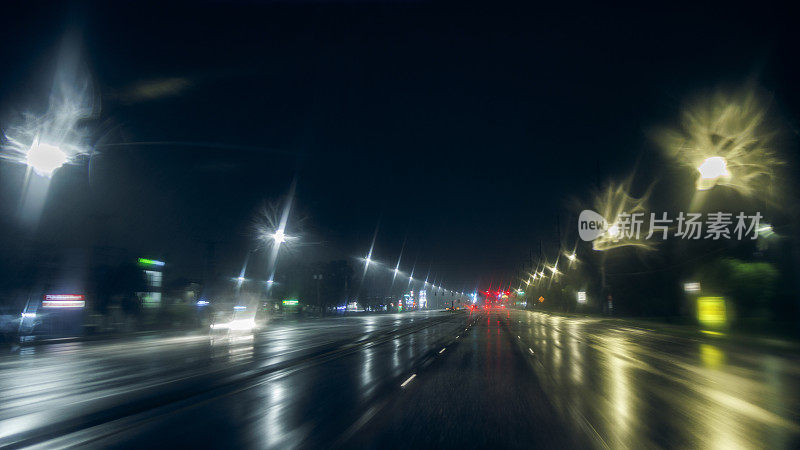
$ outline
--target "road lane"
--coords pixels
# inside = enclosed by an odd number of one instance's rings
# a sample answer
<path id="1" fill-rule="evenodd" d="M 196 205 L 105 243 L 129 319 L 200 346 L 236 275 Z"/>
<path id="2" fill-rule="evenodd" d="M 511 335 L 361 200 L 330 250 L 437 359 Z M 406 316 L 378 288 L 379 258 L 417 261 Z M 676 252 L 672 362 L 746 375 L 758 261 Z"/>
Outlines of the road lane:
<path id="1" fill-rule="evenodd" d="M 721 338 L 692 338 L 641 327 L 634 322 L 580 317 L 571 318 L 523 311 L 497 310 L 472 316 L 462 313 L 426 313 L 370 316 L 292 323 L 275 323 L 265 332 L 212 342 L 206 337 L 190 336 L 36 348 L 35 352 L 0 359 L 1 433 L 42 429 L 42 425 L 75 418 L 74 426 L 26 440 L 44 449 L 76 446 L 134 448 L 152 444 L 154 435 L 159 446 L 239 447 L 244 448 L 340 447 L 351 448 L 489 447 L 496 448 L 564 447 L 627 448 L 678 447 L 741 448 L 796 448 L 798 444 L 798 358 L 794 353 L 736 346 Z M 130 398 L 147 398 L 140 408 L 119 409 Z M 156 388 L 147 383 L 164 383 L 168 388 Z"/>
<path id="2" fill-rule="evenodd" d="M 71 447 L 79 444 L 107 448 L 139 448 L 152 444 L 155 435 L 157 446 L 167 447 L 282 448 L 328 446 L 339 438 L 365 410 L 369 409 L 401 377 L 427 357 L 443 342 L 449 341 L 464 326 L 466 314 L 449 314 L 433 325 L 360 346 L 342 354 L 324 358 L 315 358 L 298 365 L 186 400 L 171 404 L 43 443 L 41 448 Z"/>
<path id="3" fill-rule="evenodd" d="M 427 312 L 360 316 L 293 323 L 272 323 L 264 332 L 227 339 L 210 340 L 208 336 L 192 336 L 139 339 L 124 341 L 59 344 L 53 346 L 31 347 L 32 351 L 3 358 L 0 362 L 0 394 L 5 399 L 0 408 L 0 443 L 18 442 L 21 438 L 39 440 L 41 430 L 60 430 L 58 424 L 65 424 L 63 432 L 73 432 L 83 427 L 93 425 L 180 401 L 184 397 L 201 394 L 221 385 L 237 386 L 278 370 L 338 352 L 368 348 L 370 343 L 388 341 L 397 336 L 409 336 L 403 343 L 404 355 L 416 356 L 421 347 L 414 345 L 416 334 L 456 320 L 451 314 Z M 407 362 L 397 350 L 396 366 Z M 53 438 L 61 433 L 55 432 L 46 437 Z"/>
<path id="4" fill-rule="evenodd" d="M 415 377 L 404 387 L 397 387 L 394 397 L 346 446 L 356 448 L 560 448 L 585 447 L 585 440 L 559 421 L 555 410 L 549 401 L 530 366 L 526 355 L 520 353 L 503 323 L 507 312 L 480 313 L 478 320 L 454 342 L 439 353 L 436 362 L 417 372 Z"/>
<path id="5" fill-rule="evenodd" d="M 723 338 L 707 337 L 686 337 L 641 327 L 632 322 L 585 318 L 573 318 L 522 311 L 511 311 L 508 330 L 519 337 L 519 347 L 533 353 L 534 367 L 549 397 L 560 413 L 562 420 L 580 427 L 599 447 L 622 448 L 678 447 L 683 448 L 797 448 L 800 443 L 800 385 L 800 362 L 796 354 L 732 344 Z"/>

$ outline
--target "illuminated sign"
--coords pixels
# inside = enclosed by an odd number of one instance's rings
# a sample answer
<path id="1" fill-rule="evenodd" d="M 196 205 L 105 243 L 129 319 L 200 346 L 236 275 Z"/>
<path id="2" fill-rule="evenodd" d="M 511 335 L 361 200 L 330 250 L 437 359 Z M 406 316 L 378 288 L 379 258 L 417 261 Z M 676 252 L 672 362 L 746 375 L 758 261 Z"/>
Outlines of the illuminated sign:
<path id="1" fill-rule="evenodd" d="M 296 299 L 289 299 L 287 300 L 283 300 L 282 303 L 284 305 L 298 305 L 298 300 Z"/>
<path id="2" fill-rule="evenodd" d="M 581 304 L 585 304 L 587 301 L 586 291 L 580 291 L 578 292 L 577 293 L 577 302 Z"/>
<path id="3" fill-rule="evenodd" d="M 144 258 L 138 258 L 138 263 L 143 265 L 164 267 L 165 263 L 166 262 L 161 261 Z"/>
<path id="4" fill-rule="evenodd" d="M 702 324 L 707 326 L 718 327 L 724 325 L 727 320 L 727 316 L 724 297 L 699 297 L 697 302 L 698 310 L 698 321 Z"/>
<path id="5" fill-rule="evenodd" d="M 701 286 L 699 282 L 686 282 L 688 283 L 684 283 L 684 291 L 687 293 L 695 293 L 700 292 L 701 288 Z"/>
<path id="6" fill-rule="evenodd" d="M 85 307 L 85 299 L 84 295 L 72 294 L 49 294 L 44 296 L 42 303 L 42 308 L 81 308 Z"/>

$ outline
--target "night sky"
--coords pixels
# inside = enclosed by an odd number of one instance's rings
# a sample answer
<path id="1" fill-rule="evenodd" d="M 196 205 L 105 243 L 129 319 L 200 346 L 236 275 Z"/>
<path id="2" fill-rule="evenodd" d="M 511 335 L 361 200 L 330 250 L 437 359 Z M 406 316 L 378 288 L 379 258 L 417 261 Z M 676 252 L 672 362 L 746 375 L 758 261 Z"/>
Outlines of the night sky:
<path id="1" fill-rule="evenodd" d="M 660 6 L 653 11 L 572 6 L 559 10 L 538 7 L 468 7 L 461 3 L 397 2 L 300 2 L 188 3 L 177 6 L 108 3 L 37 6 L 27 11 L 7 11 L 2 20 L 0 117 L 25 109 L 47 95 L 58 46 L 66 33 L 79 33 L 84 57 L 102 100 L 102 113 L 93 123 L 98 151 L 89 164 L 70 166 L 55 175 L 39 235 L 60 247 L 94 239 L 160 257 L 191 273 L 213 242 L 219 271 L 235 275 L 253 244 L 252 217 L 265 201 L 279 202 L 297 179 L 296 208 L 287 229 L 290 234 L 302 226 L 304 242 L 294 258 L 323 259 L 364 256 L 379 223 L 374 257 L 393 265 L 405 240 L 403 271 L 416 262 L 418 274 L 431 270 L 455 289 L 508 276 L 542 241 L 556 240 L 556 217 L 569 218 L 573 199 L 589 199 L 591 189 L 608 178 L 626 176 L 640 160 L 655 152 L 646 129 L 675 119 L 683 99 L 698 91 L 753 81 L 772 94 L 790 130 L 796 130 L 800 78 L 792 14 L 763 2 L 719 7 Z M 5 241 L 19 232 L 12 219 L 18 197 L 22 167 L 0 162 Z"/>

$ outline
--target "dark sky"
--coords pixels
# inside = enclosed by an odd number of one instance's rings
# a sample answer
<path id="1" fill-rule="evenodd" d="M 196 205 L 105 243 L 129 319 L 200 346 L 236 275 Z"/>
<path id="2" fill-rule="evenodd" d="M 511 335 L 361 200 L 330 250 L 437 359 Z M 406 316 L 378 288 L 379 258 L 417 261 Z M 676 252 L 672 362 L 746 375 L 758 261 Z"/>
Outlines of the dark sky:
<path id="1" fill-rule="evenodd" d="M 251 221 L 263 201 L 279 201 L 297 177 L 296 216 L 303 216 L 304 240 L 318 244 L 302 247 L 295 257 L 322 258 L 365 255 L 377 223 L 381 222 L 374 257 L 393 264 L 406 238 L 404 270 L 416 260 L 418 273 L 431 269 L 455 288 L 508 275 L 542 240 L 556 240 L 556 213 L 568 216 L 570 199 L 587 199 L 593 184 L 631 172 L 636 162 L 653 150 L 645 129 L 676 117 L 681 100 L 697 91 L 754 79 L 774 96 L 790 124 L 796 124 L 799 74 L 791 13 L 763 2 L 719 7 L 667 6 L 615 9 L 570 5 L 559 10 L 537 6 L 505 7 L 423 2 L 293 2 L 187 3 L 173 6 L 107 3 L 66 5 L 4 14 L 0 105 L 4 114 L 47 92 L 54 56 L 67 30 L 80 32 L 85 61 L 102 96 L 102 114 L 94 124 L 98 143 L 132 145 L 99 147 L 90 167 L 70 167 L 55 176 L 42 232 L 63 245 L 89 232 L 88 220 L 107 228 L 104 240 L 191 266 L 204 257 L 208 242 L 214 242 L 220 270 L 234 272 L 253 243 Z M 4 193 L 4 213 L 14 209 L 15 193 Z"/>

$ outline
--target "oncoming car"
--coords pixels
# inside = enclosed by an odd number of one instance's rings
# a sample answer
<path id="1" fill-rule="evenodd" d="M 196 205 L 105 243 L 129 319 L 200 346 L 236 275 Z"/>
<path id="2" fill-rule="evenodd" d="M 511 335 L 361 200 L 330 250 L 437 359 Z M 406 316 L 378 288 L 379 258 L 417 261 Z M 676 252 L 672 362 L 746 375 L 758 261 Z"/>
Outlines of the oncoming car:
<path id="1" fill-rule="evenodd" d="M 254 331 L 258 328 L 255 311 L 249 310 L 248 306 L 241 306 L 237 305 L 229 309 L 224 309 L 213 314 L 210 330 L 211 334 L 248 333 Z"/>

